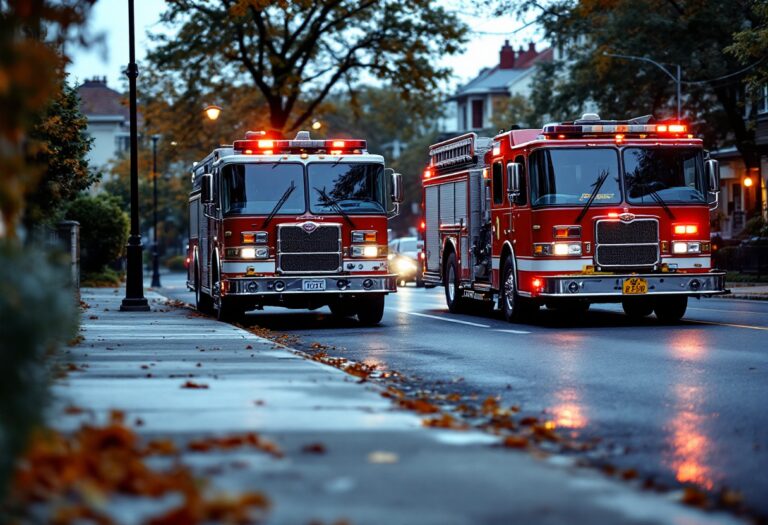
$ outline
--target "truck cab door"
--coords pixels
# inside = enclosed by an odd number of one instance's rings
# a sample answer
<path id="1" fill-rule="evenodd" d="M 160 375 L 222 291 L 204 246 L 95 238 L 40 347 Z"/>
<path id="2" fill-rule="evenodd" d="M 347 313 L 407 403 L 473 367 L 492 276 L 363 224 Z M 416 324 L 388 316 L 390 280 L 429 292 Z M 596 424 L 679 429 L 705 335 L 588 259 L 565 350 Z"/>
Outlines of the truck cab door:
<path id="1" fill-rule="evenodd" d="M 493 257 L 499 257 L 510 225 L 510 210 L 506 204 L 505 189 L 504 185 L 505 173 L 503 161 L 500 159 L 493 162 L 491 170 L 491 220 L 492 242 L 492 253 Z"/>

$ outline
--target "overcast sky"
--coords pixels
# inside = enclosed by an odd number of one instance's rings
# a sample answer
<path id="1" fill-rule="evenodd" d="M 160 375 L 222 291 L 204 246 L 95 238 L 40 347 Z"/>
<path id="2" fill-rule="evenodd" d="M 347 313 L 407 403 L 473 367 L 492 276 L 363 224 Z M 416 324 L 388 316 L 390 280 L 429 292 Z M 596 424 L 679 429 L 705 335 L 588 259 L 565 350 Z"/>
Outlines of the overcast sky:
<path id="1" fill-rule="evenodd" d="M 79 83 L 95 76 L 106 76 L 110 86 L 119 90 L 124 83 L 122 72 L 128 62 L 127 5 L 126 0 L 98 0 L 93 9 L 89 23 L 90 32 L 105 34 L 105 45 L 87 49 L 74 48 L 70 50 L 73 62 L 68 68 L 71 80 Z M 529 41 L 537 42 L 537 50 L 547 46 L 539 42 L 541 38 L 533 26 L 518 30 L 527 22 L 514 16 L 496 17 L 479 17 L 466 13 L 459 14 L 471 28 L 470 40 L 466 46 L 466 50 L 461 56 L 448 58 L 443 65 L 450 65 L 454 70 L 455 77 L 451 87 L 474 77 L 482 67 L 490 67 L 498 64 L 498 51 L 506 38 L 516 48 L 522 45 L 526 48 Z M 164 2 L 156 0 L 135 0 L 136 32 L 136 54 L 139 62 L 143 59 L 150 43 L 146 35 L 148 31 L 158 32 L 166 30 L 159 22 L 160 15 L 164 8 Z M 443 0 L 448 9 L 459 9 L 467 3 L 459 0 Z"/>

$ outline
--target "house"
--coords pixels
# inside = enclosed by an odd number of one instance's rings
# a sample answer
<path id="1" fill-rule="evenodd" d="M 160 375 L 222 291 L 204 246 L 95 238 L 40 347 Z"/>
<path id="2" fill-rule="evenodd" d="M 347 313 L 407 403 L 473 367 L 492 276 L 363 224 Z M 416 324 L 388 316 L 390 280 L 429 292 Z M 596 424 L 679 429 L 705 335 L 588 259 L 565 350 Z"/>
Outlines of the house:
<path id="1" fill-rule="evenodd" d="M 757 192 L 762 192 L 762 214 L 765 219 L 768 215 L 766 209 L 768 201 L 766 192 L 768 173 L 768 155 L 762 154 L 760 169 L 748 172 L 740 154 L 734 146 L 713 151 L 710 155 L 719 161 L 721 174 L 720 199 L 714 231 L 716 230 L 723 238 L 728 239 L 738 235 L 743 229 L 747 220 L 755 209 Z M 762 148 L 764 152 L 768 152 L 768 86 L 764 86 L 762 95 L 757 101 L 756 114 L 756 127 L 755 136 L 757 145 Z"/>
<path id="2" fill-rule="evenodd" d="M 128 151 L 130 146 L 129 123 L 129 110 L 125 97 L 117 91 L 107 86 L 106 77 L 96 77 L 77 87 L 81 102 L 80 110 L 87 119 L 87 132 L 94 141 L 88 156 L 89 163 L 93 169 L 105 171 L 109 163 L 121 154 Z"/>
<path id="3" fill-rule="evenodd" d="M 454 106 L 448 110 L 447 114 L 455 114 L 454 125 L 446 121 L 445 132 L 458 132 L 488 130 L 493 131 L 493 118 L 505 101 L 516 94 L 528 98 L 531 93 L 531 85 L 536 65 L 543 62 L 552 62 L 554 49 L 550 48 L 537 52 L 535 43 L 529 43 L 527 50 L 520 47 L 516 52 L 506 39 L 499 53 L 499 63 L 495 67 L 482 69 L 476 77 L 460 88 L 448 101 Z"/>

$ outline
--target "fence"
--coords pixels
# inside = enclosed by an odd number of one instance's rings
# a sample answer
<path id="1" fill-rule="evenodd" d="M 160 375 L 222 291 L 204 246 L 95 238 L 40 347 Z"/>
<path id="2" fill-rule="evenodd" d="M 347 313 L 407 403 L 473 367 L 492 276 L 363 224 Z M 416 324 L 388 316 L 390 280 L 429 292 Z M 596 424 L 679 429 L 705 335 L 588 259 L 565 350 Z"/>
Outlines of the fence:
<path id="1" fill-rule="evenodd" d="M 714 264 L 717 268 L 732 271 L 749 274 L 755 274 L 757 278 L 768 275 L 768 244 L 752 244 L 746 245 L 724 247 L 714 254 Z"/>
<path id="2" fill-rule="evenodd" d="M 69 275 L 70 273 L 71 284 L 75 290 L 79 290 L 80 284 L 80 259 L 79 222 L 75 221 L 61 221 L 53 227 L 46 227 L 44 231 L 44 242 L 47 247 L 60 251 L 65 257 L 65 259 L 70 268 Z"/>

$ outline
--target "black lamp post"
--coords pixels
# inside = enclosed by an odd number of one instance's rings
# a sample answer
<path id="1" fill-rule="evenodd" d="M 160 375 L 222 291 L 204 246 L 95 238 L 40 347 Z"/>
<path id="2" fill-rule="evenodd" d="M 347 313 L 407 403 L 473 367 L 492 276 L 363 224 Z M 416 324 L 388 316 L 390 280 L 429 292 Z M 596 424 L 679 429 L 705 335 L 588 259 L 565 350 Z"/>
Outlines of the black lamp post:
<path id="1" fill-rule="evenodd" d="M 153 181 L 153 250 L 152 254 L 153 260 L 153 269 L 151 286 L 157 288 L 161 287 L 159 271 L 158 239 L 157 200 L 158 202 L 157 183 L 157 143 L 160 137 L 159 135 L 152 135 L 153 159 L 152 175 Z"/>
<path id="2" fill-rule="evenodd" d="M 129 16 L 129 62 L 126 72 L 129 79 L 130 146 L 131 216 L 130 224 L 131 228 L 127 249 L 126 295 L 122 302 L 120 311 L 150 311 L 149 305 L 143 293 L 142 251 L 143 249 L 139 227 L 139 220 L 137 138 L 137 111 L 136 80 L 138 76 L 138 70 L 135 60 L 134 13 L 134 0 L 128 0 Z"/>

